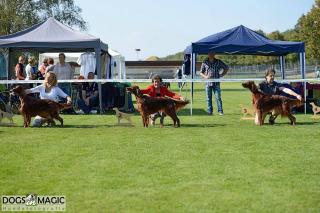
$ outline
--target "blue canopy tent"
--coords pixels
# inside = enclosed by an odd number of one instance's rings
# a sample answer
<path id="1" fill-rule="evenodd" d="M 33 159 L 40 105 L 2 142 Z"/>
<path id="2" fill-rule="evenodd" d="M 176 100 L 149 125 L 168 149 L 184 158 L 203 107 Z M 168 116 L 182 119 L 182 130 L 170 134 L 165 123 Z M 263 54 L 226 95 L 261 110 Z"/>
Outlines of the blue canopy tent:
<path id="1" fill-rule="evenodd" d="M 192 78 L 194 78 L 196 71 L 196 66 L 195 68 L 197 54 L 207 54 L 211 52 L 222 54 L 252 55 L 273 56 L 279 56 L 280 60 L 280 67 L 281 71 L 282 79 L 285 79 L 285 73 L 284 69 L 285 59 L 285 55 L 292 53 L 296 53 L 300 55 L 300 62 L 301 76 L 304 80 L 305 76 L 305 46 L 303 42 L 295 42 L 287 41 L 271 40 L 260 34 L 242 25 L 230 29 L 219 33 L 211 35 L 193 43 L 184 50 L 185 54 L 191 54 L 192 61 L 191 59 Z M 191 104 L 193 100 L 193 84 L 192 82 L 191 93 Z M 191 115 L 192 113 L 192 106 L 191 108 Z"/>
<path id="2" fill-rule="evenodd" d="M 0 48 L 5 48 L 9 49 L 9 54 L 12 49 L 31 49 L 38 50 L 44 52 L 81 52 L 90 51 L 95 52 L 96 56 L 100 56 L 101 52 L 107 52 L 108 48 L 108 45 L 104 43 L 98 38 L 88 34 L 77 31 L 61 23 L 52 17 L 47 20 L 22 31 L 13 34 L 2 36 L 0 36 Z M 96 57 L 96 67 L 99 80 L 101 77 L 100 67 L 101 67 L 100 57 Z M 101 95 L 101 87 L 101 86 L 99 83 L 99 91 Z M 101 96 L 100 96 L 100 108 L 101 106 Z M 7 67 L 7 72 L 9 72 L 9 67 Z"/>

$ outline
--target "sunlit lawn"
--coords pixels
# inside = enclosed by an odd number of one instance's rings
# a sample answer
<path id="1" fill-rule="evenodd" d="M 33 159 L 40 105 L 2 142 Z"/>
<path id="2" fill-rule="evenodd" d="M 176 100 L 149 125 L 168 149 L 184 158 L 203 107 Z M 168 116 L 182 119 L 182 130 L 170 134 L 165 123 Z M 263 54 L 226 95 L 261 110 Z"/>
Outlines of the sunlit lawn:
<path id="1" fill-rule="evenodd" d="M 206 107 L 203 84 L 196 85 L 193 116 L 189 115 L 189 107 L 178 113 L 182 124 L 181 128 L 173 128 L 171 119 L 165 118 L 165 128 L 158 127 L 143 128 L 140 116 L 136 114 L 133 118 L 135 126 L 118 125 L 113 111 L 105 115 L 63 115 L 65 128 L 22 128 L 22 120 L 19 115 L 13 118 L 19 127 L 0 127 L 0 195 L 23 195 L 29 193 L 35 193 L 39 195 L 67 195 L 67 212 L 320 212 L 320 130 L 320 120 L 312 120 L 310 115 L 296 114 L 298 126 L 291 126 L 286 118 L 278 118 L 274 126 L 267 125 L 260 127 L 254 125 L 252 120 L 240 120 L 241 114 L 239 104 L 250 105 L 250 92 L 242 89 L 239 83 L 229 83 L 222 86 L 222 92 L 225 116 L 207 116 L 205 111 Z M 182 95 L 190 98 L 189 92 L 182 91 Z"/>

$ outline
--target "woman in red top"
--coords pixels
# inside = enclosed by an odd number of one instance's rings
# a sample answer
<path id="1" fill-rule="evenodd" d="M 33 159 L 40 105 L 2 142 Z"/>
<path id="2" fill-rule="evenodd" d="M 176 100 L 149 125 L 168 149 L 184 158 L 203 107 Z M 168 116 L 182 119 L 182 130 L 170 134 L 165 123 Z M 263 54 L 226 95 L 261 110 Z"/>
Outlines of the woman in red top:
<path id="1" fill-rule="evenodd" d="M 183 97 L 175 93 L 170 91 L 166 86 L 162 85 L 162 79 L 159 75 L 155 75 L 152 79 L 153 84 L 148 86 L 147 88 L 143 90 L 143 88 L 141 91 L 142 93 L 150 96 L 151 97 L 163 97 L 167 96 L 171 98 L 181 100 L 185 100 Z M 155 120 L 159 117 L 160 117 L 160 123 L 162 126 L 165 115 L 165 113 L 161 112 L 157 112 L 157 113 L 150 115 L 151 123 L 153 125 L 155 124 Z"/>

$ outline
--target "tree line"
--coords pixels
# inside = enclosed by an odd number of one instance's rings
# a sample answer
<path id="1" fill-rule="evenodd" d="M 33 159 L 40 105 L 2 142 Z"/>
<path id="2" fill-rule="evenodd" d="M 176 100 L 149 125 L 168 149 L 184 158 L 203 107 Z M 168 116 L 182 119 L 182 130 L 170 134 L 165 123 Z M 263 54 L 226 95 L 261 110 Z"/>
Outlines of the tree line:
<path id="1" fill-rule="evenodd" d="M 271 39 L 276 40 L 297 41 L 301 41 L 305 42 L 306 54 L 307 62 L 312 63 L 319 64 L 320 60 L 320 0 L 315 0 L 315 2 L 310 10 L 307 14 L 303 14 L 297 21 L 297 23 L 293 29 L 289 29 L 283 32 L 276 31 L 269 33 L 265 33 L 260 29 L 255 31 Z M 261 56 L 239 55 L 219 55 L 218 57 L 227 63 L 231 65 L 240 65 L 263 64 L 273 64 L 278 63 L 278 57 L 268 56 Z M 183 60 L 184 52 L 180 52 L 178 53 L 161 58 L 161 60 Z M 299 59 L 297 54 L 289 54 L 286 58 L 286 63 L 296 63 Z M 197 60 L 203 60 L 206 56 L 200 55 Z"/>
<path id="2" fill-rule="evenodd" d="M 14 33 L 22 30 L 46 20 L 47 18 L 52 17 L 65 24 L 71 27 L 76 27 L 81 30 L 87 30 L 87 24 L 81 16 L 82 9 L 75 4 L 73 0 L 0 0 L 0 35 L 6 35 Z"/>
<path id="3" fill-rule="evenodd" d="M 45 20 L 49 17 L 53 17 L 59 21 L 71 27 L 76 27 L 81 30 L 87 30 L 88 26 L 84 19 L 81 16 L 82 9 L 74 3 L 74 0 L 0 0 L 0 36 L 14 33 L 20 31 Z M 320 0 L 316 0 L 308 14 L 303 14 L 297 21 L 297 23 L 293 29 L 290 29 L 283 32 L 275 31 L 270 33 L 266 33 L 261 30 L 257 30 L 257 32 L 271 39 L 293 41 L 305 41 L 307 62 L 316 63 L 317 65 L 320 61 Z M 219 57 L 227 63 L 231 65 L 269 64 L 273 64 L 278 62 L 278 57 L 255 56 L 241 55 L 220 55 Z M 183 60 L 183 51 L 160 59 L 161 60 Z M 286 63 L 293 63 L 297 62 L 298 58 L 297 54 L 291 54 L 286 57 Z M 199 56 L 198 60 L 202 60 L 205 56 Z"/>

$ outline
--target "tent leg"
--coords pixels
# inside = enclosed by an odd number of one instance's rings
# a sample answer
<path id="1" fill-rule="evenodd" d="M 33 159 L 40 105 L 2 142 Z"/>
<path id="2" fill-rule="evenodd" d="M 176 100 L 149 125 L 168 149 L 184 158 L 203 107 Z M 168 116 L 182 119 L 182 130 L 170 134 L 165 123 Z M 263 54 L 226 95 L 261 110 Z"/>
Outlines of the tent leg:
<path id="1" fill-rule="evenodd" d="M 101 62 L 100 57 L 101 49 L 99 48 L 95 48 L 96 62 L 96 68 L 97 74 L 99 79 L 101 79 L 101 64 L 100 64 Z M 98 82 L 98 86 L 99 98 L 99 106 L 100 116 L 102 113 L 102 89 L 101 82 Z"/>
<path id="2" fill-rule="evenodd" d="M 305 79 L 305 65 L 306 67 L 305 60 L 305 52 L 302 52 L 299 54 L 300 58 L 300 67 L 301 75 L 302 79 Z M 305 115 L 307 113 L 306 106 L 307 106 L 306 101 L 307 96 L 306 85 L 307 82 L 303 82 L 304 92 L 304 102 L 305 100 L 304 107 L 304 111 Z"/>
<path id="3" fill-rule="evenodd" d="M 196 72 L 196 54 L 194 53 L 192 53 L 191 58 L 191 79 L 193 80 L 195 76 Z M 191 82 L 191 103 L 190 114 L 192 117 L 193 113 L 193 102 L 194 86 L 194 82 Z"/>

